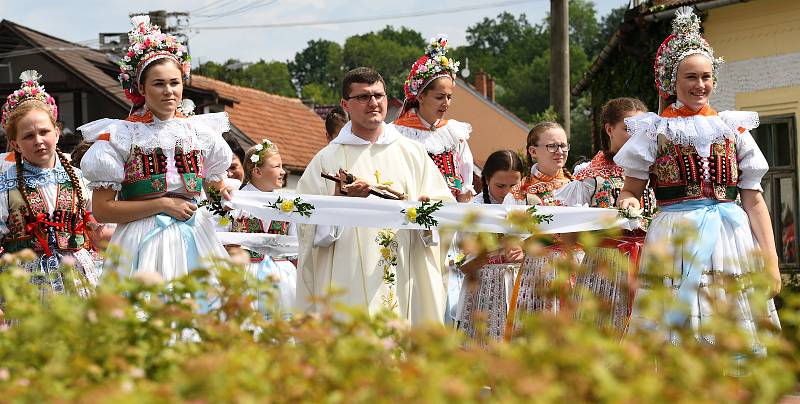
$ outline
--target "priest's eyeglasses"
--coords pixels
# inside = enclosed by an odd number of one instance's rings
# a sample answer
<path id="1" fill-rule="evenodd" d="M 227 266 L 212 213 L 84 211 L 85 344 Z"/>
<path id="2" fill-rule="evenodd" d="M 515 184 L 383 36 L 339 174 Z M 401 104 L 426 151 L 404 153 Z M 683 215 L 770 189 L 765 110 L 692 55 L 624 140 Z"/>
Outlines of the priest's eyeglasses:
<path id="1" fill-rule="evenodd" d="M 375 93 L 373 94 L 362 94 L 353 96 L 345 97 L 345 100 L 350 100 L 355 99 L 359 103 L 364 104 L 368 103 L 374 96 L 376 102 L 381 103 L 386 96 L 386 93 Z"/>
<path id="2" fill-rule="evenodd" d="M 564 143 L 560 144 L 556 143 L 555 143 L 543 145 L 546 149 L 546 150 L 551 153 L 556 153 L 558 149 L 560 149 L 564 152 L 568 152 L 570 148 L 570 144 L 568 143 Z"/>

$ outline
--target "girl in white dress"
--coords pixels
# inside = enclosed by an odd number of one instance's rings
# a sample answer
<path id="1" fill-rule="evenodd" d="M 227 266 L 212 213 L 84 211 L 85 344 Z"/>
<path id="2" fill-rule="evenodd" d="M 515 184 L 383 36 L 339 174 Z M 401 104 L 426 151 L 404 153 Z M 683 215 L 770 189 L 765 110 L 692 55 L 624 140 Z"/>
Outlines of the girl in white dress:
<path id="1" fill-rule="evenodd" d="M 18 264 L 33 274 L 32 282 L 39 286 L 42 294 L 74 291 L 85 297 L 96 285 L 99 275 L 99 258 L 95 252 L 89 237 L 92 220 L 88 206 L 89 196 L 79 169 L 72 167 L 64 155 L 56 147 L 60 134 L 56 126 L 57 110 L 55 101 L 39 83 L 40 75 L 30 69 L 21 75 L 22 87 L 9 95 L 2 111 L 2 124 L 10 145 L 14 150 L 15 164 L 7 168 L 0 179 L 0 233 L 2 237 L 2 249 L 7 253 L 15 253 L 25 249 L 32 249 L 37 256 L 31 261 Z M 68 282 L 62 263 L 67 258 L 76 269 L 72 275 L 74 284 Z"/>
<path id="2" fill-rule="evenodd" d="M 460 296 L 457 319 L 458 328 L 479 341 L 484 342 L 489 339 L 502 340 L 506 326 L 509 299 L 515 276 L 518 271 L 523 254 L 520 248 L 485 253 L 464 261 L 459 268 L 466 276 L 460 290 Z M 475 196 L 472 203 L 481 204 L 500 204 L 513 187 L 520 183 L 525 170 L 521 158 L 512 150 L 501 150 L 493 153 L 488 157 L 482 171 L 482 192 Z"/>
<path id="3" fill-rule="evenodd" d="M 393 123 L 397 130 L 406 137 L 422 143 L 431 158 L 436 164 L 456 199 L 460 202 L 470 202 L 474 195 L 473 178 L 473 157 L 467 141 L 473 128 L 469 124 L 444 117 L 451 104 L 455 82 L 455 76 L 458 71 L 459 63 L 447 57 L 447 39 L 443 34 L 431 39 L 424 55 L 414 63 L 404 84 L 405 98 L 400 116 Z"/>
<path id="4" fill-rule="evenodd" d="M 289 260 L 297 257 L 271 257 L 255 251 L 247 250 L 250 257 L 250 263 L 247 267 L 248 273 L 260 281 L 273 281 L 278 290 L 277 307 L 269 307 L 266 299 L 260 295 L 257 308 L 266 315 L 271 311 L 279 310 L 284 317 L 288 317 L 296 295 L 297 270 L 293 261 Z M 244 166 L 245 180 L 241 190 L 246 191 L 272 192 L 283 186 L 283 181 L 286 174 L 282 166 L 282 160 L 276 145 L 267 139 L 263 139 L 262 143 L 253 146 L 246 152 Z M 233 220 L 230 231 L 248 233 L 264 233 L 280 235 L 296 235 L 294 223 L 279 221 L 265 222 L 236 209 L 233 213 Z"/>
<path id="5" fill-rule="evenodd" d="M 131 114 L 126 120 L 102 119 L 79 127 L 86 141 L 94 142 L 81 161 L 90 188 L 94 189 L 93 199 L 94 215 L 102 222 L 119 223 L 110 243 L 123 254 L 115 268 L 126 277 L 138 271 L 155 271 L 168 281 L 201 266 L 207 258 L 228 256 L 215 234 L 213 225 L 206 210 L 197 210 L 197 201 L 204 187 L 217 189 L 226 200 L 230 198 L 223 182 L 233 154 L 221 135 L 230 129 L 226 113 L 190 116 L 192 111 L 181 111 L 183 86 L 189 75 L 190 65 L 186 48 L 170 35 L 164 35 L 143 16 L 132 18 L 134 26 L 129 35 L 131 45 L 127 54 L 120 62 L 120 80 L 126 93 L 134 104 Z"/>
<path id="6" fill-rule="evenodd" d="M 640 278 L 631 324 L 632 329 L 650 328 L 663 329 L 668 339 L 678 343 L 678 334 L 667 330 L 690 329 L 698 340 L 713 344 L 715 336 L 705 327 L 713 315 L 712 300 L 731 303 L 742 330 L 749 335 L 754 353 L 764 352 L 757 336 L 757 323 L 770 323 L 778 329 L 779 323 L 772 301 L 759 293 L 754 293 L 747 274 L 766 270 L 774 294 L 780 290 L 780 276 L 770 217 L 763 197 L 760 180 L 770 168 L 749 131 L 758 125 L 758 116 L 755 112 L 726 111 L 718 113 L 709 105 L 720 60 L 714 58 L 713 49 L 699 34 L 699 18 L 688 8 L 681 8 L 673 23 L 673 33 L 662 44 L 656 56 L 655 73 L 656 85 L 667 106 L 661 114 L 648 113 L 626 119 L 627 128 L 632 137 L 615 156 L 614 161 L 625 170 L 625 183 L 618 200 L 621 207 L 637 206 L 649 178 L 657 200 L 659 212 L 649 226 L 644 248 Z M 668 309 L 661 318 L 648 318 L 637 303 L 661 282 L 673 292 L 674 299 L 689 311 Z M 659 250 L 674 259 L 663 274 L 650 266 Z M 765 262 L 753 258 L 753 252 L 761 252 Z M 693 241 L 682 242 L 687 230 Z M 741 196 L 741 207 L 735 202 Z"/>

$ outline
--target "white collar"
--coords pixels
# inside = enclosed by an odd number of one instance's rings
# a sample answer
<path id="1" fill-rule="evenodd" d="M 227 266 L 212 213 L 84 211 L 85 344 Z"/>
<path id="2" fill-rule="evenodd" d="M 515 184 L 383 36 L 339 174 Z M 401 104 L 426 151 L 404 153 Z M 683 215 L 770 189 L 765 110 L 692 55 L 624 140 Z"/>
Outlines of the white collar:
<path id="1" fill-rule="evenodd" d="M 367 145 L 372 144 L 381 145 L 390 144 L 402 136 L 393 125 L 388 125 L 382 122 L 381 127 L 382 131 L 377 140 L 373 143 L 370 142 L 359 137 L 352 132 L 352 122 L 348 122 L 340 131 L 338 135 L 331 143 L 346 145 Z"/>

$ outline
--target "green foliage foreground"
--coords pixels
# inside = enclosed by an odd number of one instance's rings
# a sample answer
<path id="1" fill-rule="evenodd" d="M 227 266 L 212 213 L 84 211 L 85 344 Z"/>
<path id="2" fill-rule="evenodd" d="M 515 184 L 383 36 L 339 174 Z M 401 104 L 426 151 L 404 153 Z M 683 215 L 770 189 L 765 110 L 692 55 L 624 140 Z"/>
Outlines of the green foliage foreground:
<path id="1" fill-rule="evenodd" d="M 0 275 L 5 320 L 10 323 L 0 331 L 0 399 L 4 402 L 80 401 L 85 402 L 269 402 L 273 401 L 344 402 L 477 402 L 488 401 L 517 402 L 772 402 L 796 388 L 797 352 L 786 335 L 765 339 L 769 355 L 749 358 L 744 366 L 735 363 L 733 354 L 747 350 L 745 342 L 736 338 L 733 322 L 720 318 L 719 341 L 713 346 L 696 344 L 687 336 L 682 347 L 664 343 L 660 336 L 646 334 L 626 337 L 622 342 L 611 332 L 597 329 L 588 321 L 575 321 L 567 306 L 561 315 L 531 317 L 513 342 L 478 346 L 456 331 L 439 326 L 412 328 L 387 312 L 370 318 L 363 312 L 337 307 L 338 314 L 300 315 L 290 320 L 266 320 L 251 308 L 255 289 L 268 295 L 275 293 L 272 285 L 252 285 L 240 266 L 229 262 L 218 262 L 213 266 L 217 281 L 209 284 L 207 271 L 197 271 L 166 288 L 154 274 L 140 274 L 132 280 L 109 275 L 89 300 L 67 295 L 42 297 L 23 270 L 9 269 Z M 797 304 L 787 299 L 788 309 L 781 314 L 785 329 L 797 329 Z M 192 295 L 220 302 L 206 314 L 198 313 L 199 302 Z"/>

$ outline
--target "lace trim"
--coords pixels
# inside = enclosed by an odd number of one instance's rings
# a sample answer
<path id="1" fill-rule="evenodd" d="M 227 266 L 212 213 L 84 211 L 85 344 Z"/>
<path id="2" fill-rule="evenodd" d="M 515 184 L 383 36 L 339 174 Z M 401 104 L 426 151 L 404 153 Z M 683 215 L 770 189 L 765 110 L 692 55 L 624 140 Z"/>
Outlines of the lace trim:
<path id="1" fill-rule="evenodd" d="M 470 124 L 449 119 L 447 125 L 436 129 L 432 131 L 422 130 L 405 126 L 393 125 L 402 135 L 408 138 L 419 142 L 423 144 L 427 152 L 431 154 L 441 154 L 450 151 L 455 151 L 460 143 L 469 139 L 472 129 Z"/>
<path id="2" fill-rule="evenodd" d="M 166 121 L 157 121 L 146 123 L 112 119 L 101 119 L 84 125 L 78 128 L 83 134 L 84 138 L 87 142 L 95 142 L 102 135 L 107 135 L 107 140 L 124 150 L 129 150 L 133 146 L 137 146 L 147 154 L 157 148 L 168 149 L 179 147 L 185 151 L 197 150 L 202 151 L 209 151 L 214 143 L 216 137 L 230 130 L 230 125 L 227 114 L 223 112 L 193 116 L 188 118 L 177 118 Z"/>
<path id="3" fill-rule="evenodd" d="M 88 183 L 87 187 L 93 190 L 98 189 L 112 189 L 118 192 L 122 190 L 122 184 L 116 182 L 98 181 L 94 181 Z"/>
<path id="4" fill-rule="evenodd" d="M 746 111 L 725 111 L 713 116 L 696 115 L 687 117 L 663 117 L 651 112 L 625 119 L 628 132 L 633 136 L 638 134 L 648 136 L 651 140 L 656 141 L 659 135 L 663 135 L 674 144 L 689 145 L 694 146 L 701 157 L 708 157 L 710 153 L 710 144 L 721 143 L 728 139 L 737 141 L 740 134 L 759 126 L 759 118 L 757 113 Z"/>
<path id="5" fill-rule="evenodd" d="M 58 163 L 53 169 L 44 169 L 29 165 L 24 162 L 23 176 L 26 187 L 33 188 L 37 188 L 45 185 L 54 184 L 62 184 L 70 181 L 69 176 L 64 168 Z M 12 165 L 6 171 L 0 179 L 0 192 L 17 188 L 17 169 L 16 165 Z M 80 177 L 79 171 L 76 170 L 76 174 Z"/>

